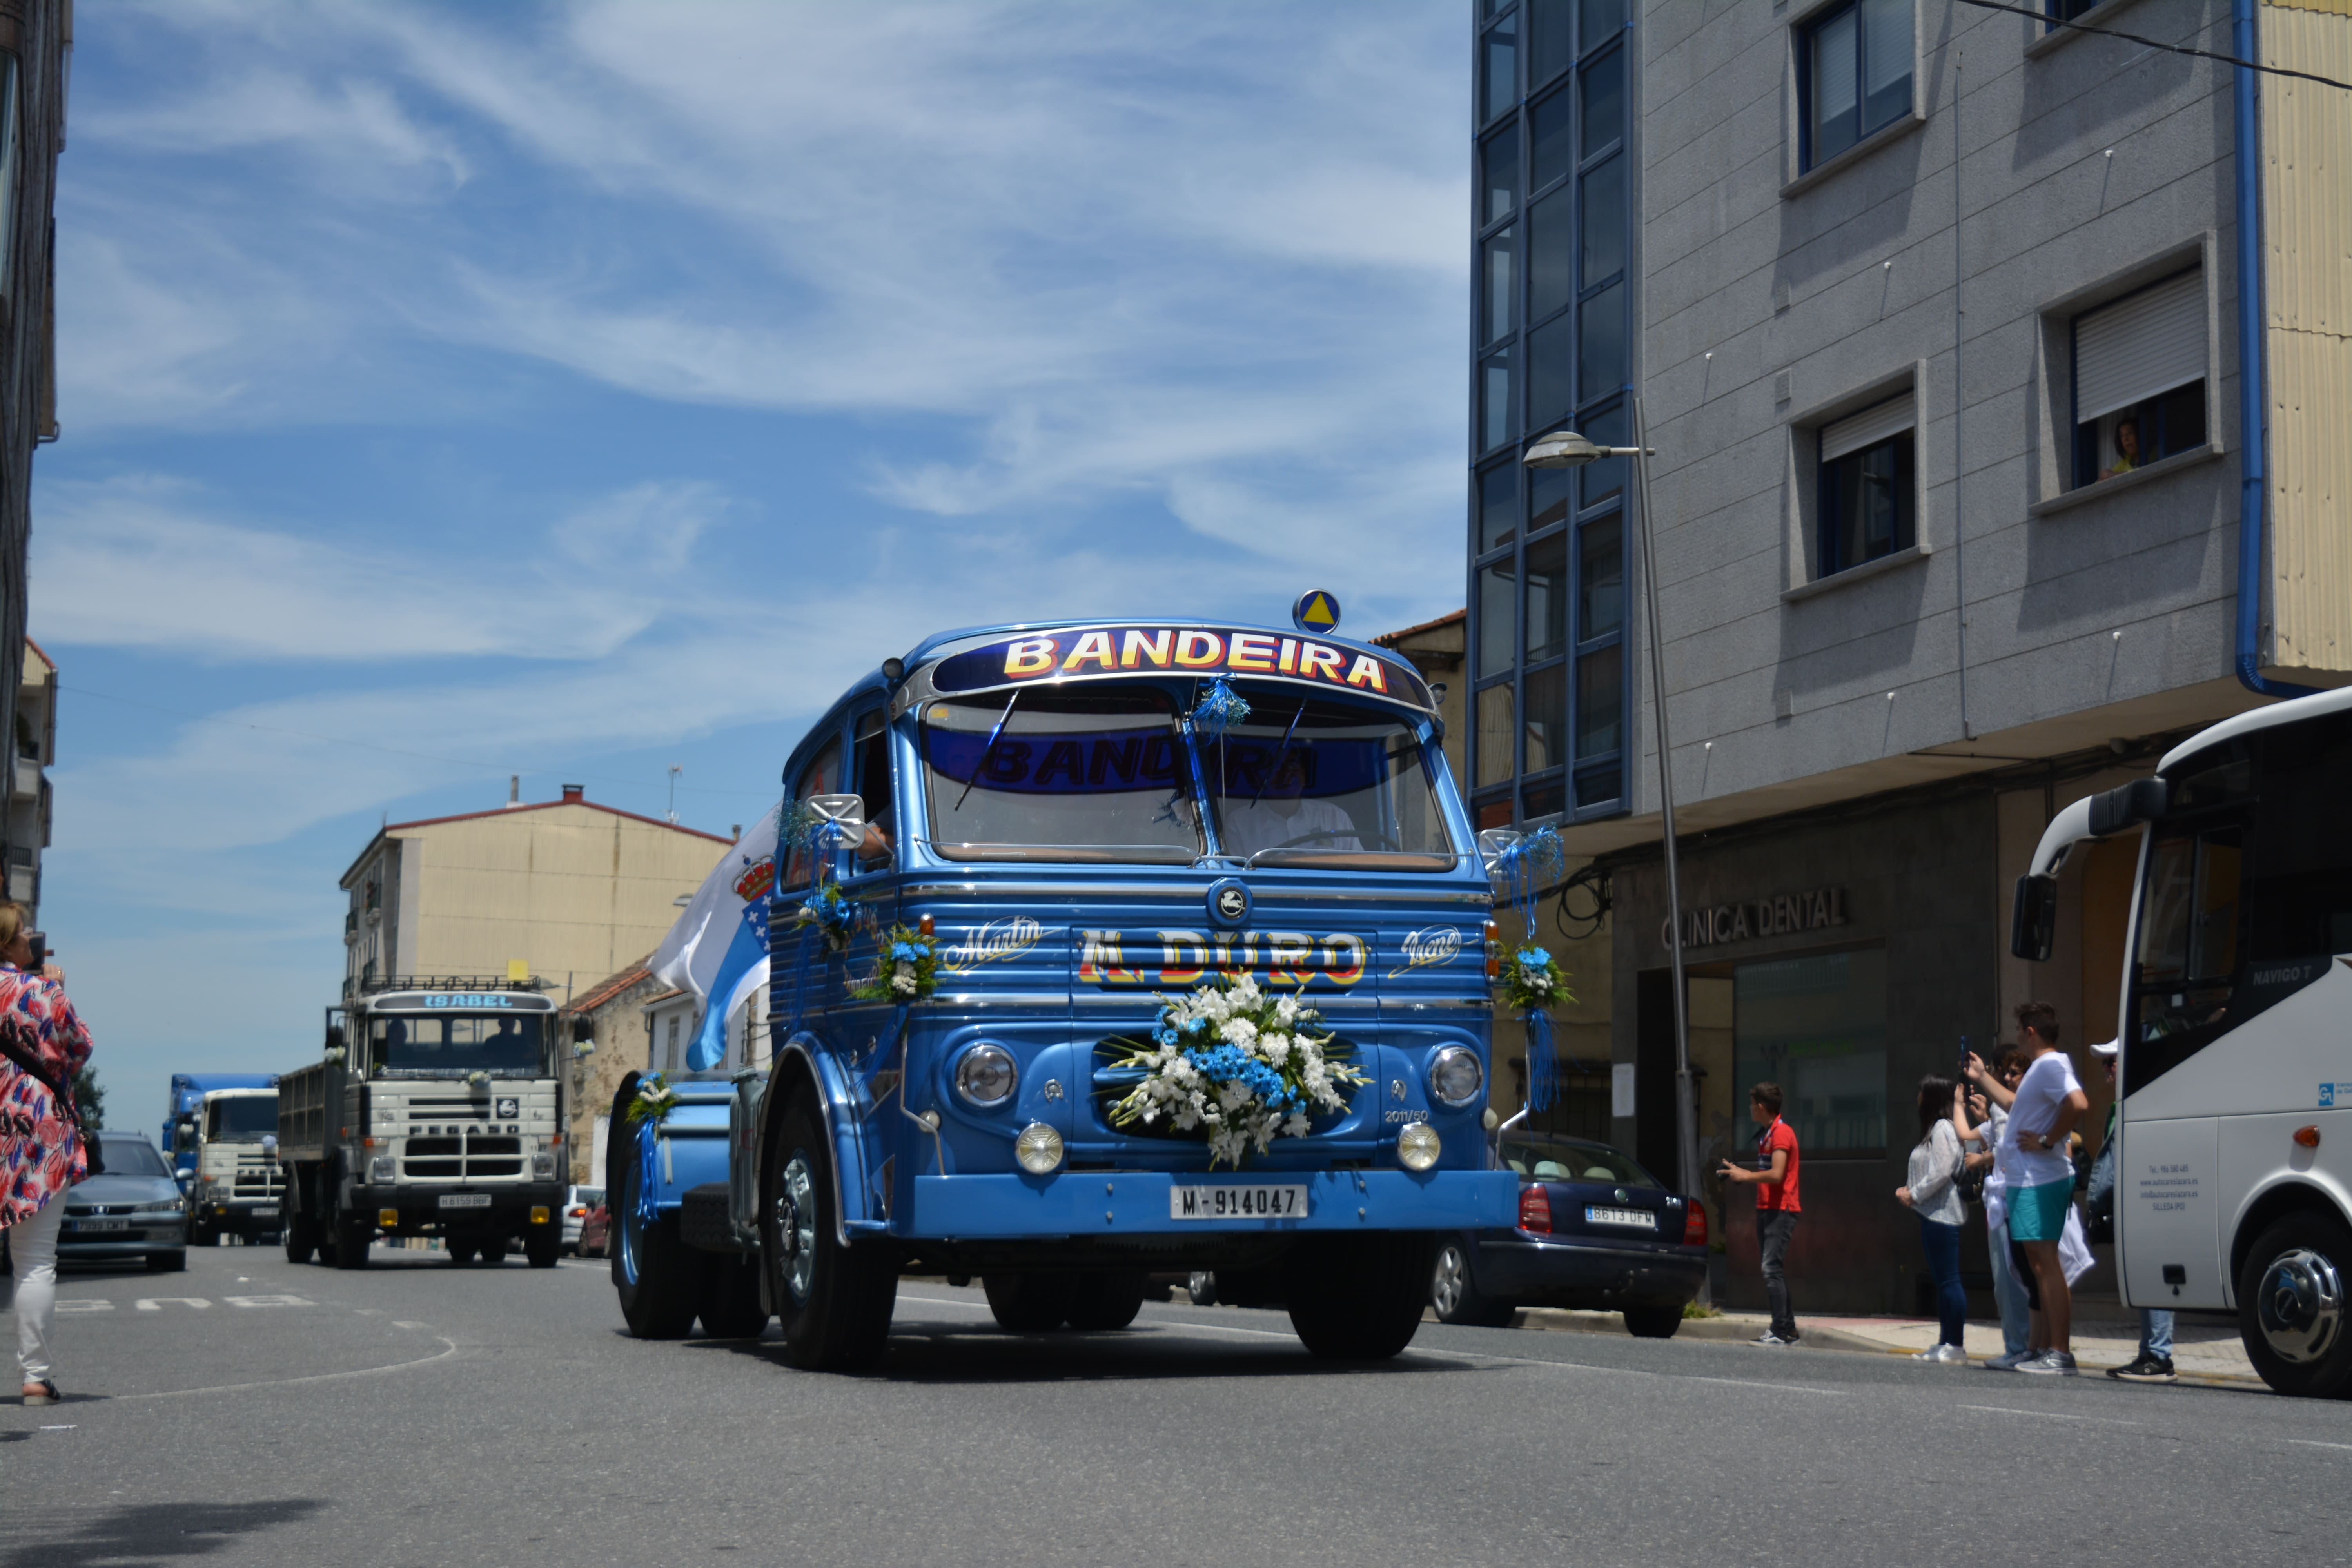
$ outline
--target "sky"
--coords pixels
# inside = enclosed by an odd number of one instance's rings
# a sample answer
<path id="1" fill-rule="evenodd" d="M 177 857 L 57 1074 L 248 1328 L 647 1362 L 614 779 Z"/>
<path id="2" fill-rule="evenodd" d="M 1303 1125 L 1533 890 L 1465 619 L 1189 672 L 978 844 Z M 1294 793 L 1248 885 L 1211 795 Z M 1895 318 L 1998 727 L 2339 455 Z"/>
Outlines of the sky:
<path id="1" fill-rule="evenodd" d="M 1279 624 L 1306 588 L 1335 592 L 1360 637 L 1460 607 L 1468 275 L 1469 38 L 1454 8 L 1406 0 L 1312 4 L 287 5 L 85 0 L 56 212 L 60 440 L 36 458 L 30 624 L 62 670 L 54 843 L 44 862 L 42 920 L 95 1038 L 110 1125 L 156 1128 L 173 1070 L 285 1070 L 310 1059 L 343 972 L 340 876 L 382 823 L 485 808 L 583 783 L 591 799 L 646 815 L 677 819 L 721 835 L 774 804 L 783 756 L 847 682 L 937 628 L 1056 616 L 1198 614 Z"/>

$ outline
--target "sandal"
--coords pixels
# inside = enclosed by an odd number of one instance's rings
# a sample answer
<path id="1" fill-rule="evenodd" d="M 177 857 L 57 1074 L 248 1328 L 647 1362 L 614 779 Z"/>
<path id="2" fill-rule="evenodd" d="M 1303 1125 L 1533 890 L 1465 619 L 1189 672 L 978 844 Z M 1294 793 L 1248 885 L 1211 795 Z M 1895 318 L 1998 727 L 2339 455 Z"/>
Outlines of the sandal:
<path id="1" fill-rule="evenodd" d="M 61 1402 L 61 1395 L 53 1381 L 44 1379 L 37 1384 L 25 1384 L 23 1390 L 23 1405 L 27 1407 L 45 1406 Z"/>

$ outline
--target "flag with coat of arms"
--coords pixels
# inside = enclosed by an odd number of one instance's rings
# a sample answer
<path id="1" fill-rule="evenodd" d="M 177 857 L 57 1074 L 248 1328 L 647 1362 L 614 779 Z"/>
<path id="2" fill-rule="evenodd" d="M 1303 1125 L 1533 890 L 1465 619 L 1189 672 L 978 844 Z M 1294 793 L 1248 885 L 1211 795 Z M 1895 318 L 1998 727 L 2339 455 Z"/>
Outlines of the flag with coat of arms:
<path id="1" fill-rule="evenodd" d="M 772 811 L 721 857 L 656 951 L 648 966 L 662 984 L 692 994 L 702 1009 L 700 1025 L 685 1058 L 689 1071 L 708 1071 L 725 1061 L 727 1020 L 770 979 L 766 931 L 776 875 L 778 811 Z"/>

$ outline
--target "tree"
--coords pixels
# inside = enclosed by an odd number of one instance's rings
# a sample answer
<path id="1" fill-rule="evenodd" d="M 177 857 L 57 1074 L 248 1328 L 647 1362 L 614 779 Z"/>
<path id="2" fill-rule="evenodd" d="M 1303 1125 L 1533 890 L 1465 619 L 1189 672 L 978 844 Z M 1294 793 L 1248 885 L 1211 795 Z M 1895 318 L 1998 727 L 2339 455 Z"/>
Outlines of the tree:
<path id="1" fill-rule="evenodd" d="M 103 1124 L 102 1109 L 105 1091 L 99 1083 L 94 1070 L 85 1066 L 77 1075 L 71 1090 L 86 1126 L 92 1131 L 100 1130 Z"/>

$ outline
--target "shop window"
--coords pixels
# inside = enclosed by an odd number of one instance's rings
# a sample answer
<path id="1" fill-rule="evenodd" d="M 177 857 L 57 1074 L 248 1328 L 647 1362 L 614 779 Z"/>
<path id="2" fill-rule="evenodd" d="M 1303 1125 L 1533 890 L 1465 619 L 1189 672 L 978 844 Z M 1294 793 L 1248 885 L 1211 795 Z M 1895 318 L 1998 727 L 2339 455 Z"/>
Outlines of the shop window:
<path id="1" fill-rule="evenodd" d="M 1748 1087 L 1764 1080 L 1780 1084 L 1784 1095 L 1783 1117 L 1797 1133 L 1804 1155 L 1879 1152 L 1886 1142 L 1886 969 L 1885 951 L 1875 947 L 1738 965 L 1734 971 L 1735 1100 L 1745 1111 Z"/>
<path id="2" fill-rule="evenodd" d="M 1816 576 L 1820 579 L 1912 547 L 1916 542 L 1915 403 L 1908 394 L 1823 427 L 1820 433 L 1820 462 L 1816 493 Z"/>
<path id="3" fill-rule="evenodd" d="M 1802 37 L 1800 57 L 1800 90 L 1805 132 L 1802 167 L 1811 169 L 1911 113 L 1914 63 L 1913 0 L 1856 0 L 1809 25 Z"/>
<path id="4" fill-rule="evenodd" d="M 2201 268 L 2191 269 L 2075 318 L 2072 324 L 2074 374 L 2074 487 L 2094 484 L 2206 444 L 2206 307 Z"/>

